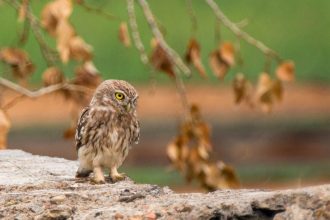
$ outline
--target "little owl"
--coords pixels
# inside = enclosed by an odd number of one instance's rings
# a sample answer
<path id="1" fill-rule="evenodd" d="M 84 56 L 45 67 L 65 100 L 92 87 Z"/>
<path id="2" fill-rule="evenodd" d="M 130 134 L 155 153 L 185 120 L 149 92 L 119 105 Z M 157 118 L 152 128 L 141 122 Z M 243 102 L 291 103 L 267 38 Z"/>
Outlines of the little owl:
<path id="1" fill-rule="evenodd" d="M 124 174 L 119 174 L 117 169 L 124 161 L 132 144 L 139 142 L 139 123 L 137 119 L 136 107 L 138 95 L 134 87 L 125 81 L 119 80 L 107 80 L 98 86 L 88 107 L 84 108 L 79 119 L 76 131 L 76 147 L 78 155 L 79 165 L 77 172 L 76 177 L 87 177 L 90 173 L 94 172 L 94 181 L 97 183 L 105 183 L 103 169 L 107 167 L 112 181 L 118 181 L 124 179 Z"/>

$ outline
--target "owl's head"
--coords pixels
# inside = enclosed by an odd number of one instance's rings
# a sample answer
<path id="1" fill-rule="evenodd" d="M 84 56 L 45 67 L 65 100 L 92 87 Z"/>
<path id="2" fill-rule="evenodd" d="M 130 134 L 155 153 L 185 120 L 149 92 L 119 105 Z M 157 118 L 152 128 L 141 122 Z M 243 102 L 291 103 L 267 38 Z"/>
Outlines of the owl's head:
<path id="1" fill-rule="evenodd" d="M 96 106 L 103 106 L 108 107 L 106 106 L 113 107 L 117 111 L 122 113 L 129 112 L 134 112 L 136 109 L 138 94 L 134 87 L 126 81 L 120 80 L 106 80 L 100 84 L 97 88 L 91 101 L 91 105 Z"/>

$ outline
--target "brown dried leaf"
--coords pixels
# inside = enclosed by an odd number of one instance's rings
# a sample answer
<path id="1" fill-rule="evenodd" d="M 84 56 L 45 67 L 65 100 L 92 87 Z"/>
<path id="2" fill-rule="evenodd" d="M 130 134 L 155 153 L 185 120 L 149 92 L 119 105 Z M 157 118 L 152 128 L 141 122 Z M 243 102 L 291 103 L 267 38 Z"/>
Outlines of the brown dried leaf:
<path id="1" fill-rule="evenodd" d="M 210 66 L 215 76 L 222 80 L 223 80 L 228 71 L 230 66 L 229 65 L 226 61 L 222 59 L 220 52 L 217 49 L 210 54 L 209 61 Z"/>
<path id="2" fill-rule="evenodd" d="M 11 123 L 6 113 L 1 109 L 0 110 L 0 150 L 3 149 L 5 149 L 7 146 L 7 137 L 9 130 L 11 126 Z"/>
<path id="3" fill-rule="evenodd" d="M 277 101 L 282 101 L 283 97 L 283 86 L 281 81 L 279 80 L 274 80 L 273 83 L 272 90 L 273 94 Z"/>
<path id="4" fill-rule="evenodd" d="M 57 28 L 57 27 L 60 22 L 60 21 L 64 21 L 68 22 L 68 19 L 72 12 L 72 4 L 71 0 L 56 0 L 47 4 L 43 9 L 41 13 L 41 23 L 44 28 L 52 35 L 54 36 L 58 33 Z"/>
<path id="5" fill-rule="evenodd" d="M 192 63 L 202 77 L 205 78 L 207 77 L 206 72 L 201 60 L 200 55 L 200 46 L 196 39 L 192 38 L 193 39 L 190 39 L 185 57 L 187 63 Z"/>
<path id="6" fill-rule="evenodd" d="M 263 73 L 261 74 L 260 74 L 256 93 L 257 99 L 260 105 L 263 112 L 267 113 L 271 112 L 273 104 L 273 81 L 268 73 Z"/>
<path id="7" fill-rule="evenodd" d="M 60 54 L 60 59 L 61 57 L 62 62 L 67 63 L 69 60 L 71 56 L 71 41 L 75 36 L 76 34 L 71 24 L 66 20 L 60 20 L 57 26 L 56 32 L 57 42 L 57 49 Z"/>
<path id="8" fill-rule="evenodd" d="M 234 169 L 221 161 L 220 161 L 216 163 L 207 163 L 203 165 L 203 170 L 202 168 L 203 173 L 202 178 L 203 176 L 203 184 L 207 189 L 212 190 L 211 191 L 220 189 L 237 188 L 239 185 L 238 177 L 237 176 Z"/>
<path id="9" fill-rule="evenodd" d="M 285 61 L 278 66 L 276 70 L 276 74 L 278 78 L 279 79 L 283 81 L 293 81 L 295 78 L 295 66 L 293 61 L 287 60 L 289 61 Z"/>
<path id="10" fill-rule="evenodd" d="M 118 36 L 120 41 L 121 42 L 122 42 L 125 47 L 129 47 L 131 44 L 131 42 L 128 30 L 127 23 L 125 22 L 121 22 L 119 28 Z"/>
<path id="11" fill-rule="evenodd" d="M 64 82 L 64 78 L 63 74 L 61 70 L 55 67 L 48 67 L 44 72 L 42 76 L 43 84 L 45 87 L 48 86 L 58 84 Z"/>
<path id="12" fill-rule="evenodd" d="M 189 153 L 189 149 L 186 142 L 186 138 L 183 136 L 179 136 L 167 146 L 166 152 L 169 159 L 178 170 L 182 172 L 186 170 L 186 161 L 188 157 Z"/>
<path id="13" fill-rule="evenodd" d="M 187 182 L 197 179 L 202 185 L 204 187 L 209 190 L 214 190 L 224 188 L 230 188 L 238 186 L 238 180 L 233 168 L 226 165 L 224 166 L 219 166 L 223 164 L 210 162 L 210 154 L 212 151 L 210 140 L 210 130 L 207 124 L 203 121 L 198 105 L 192 105 L 190 110 L 191 120 L 182 123 L 179 135 L 167 146 L 167 154 L 173 165 L 184 175 Z"/>
<path id="14" fill-rule="evenodd" d="M 20 49 L 16 48 L 5 48 L 0 51 L 0 60 L 7 64 L 11 67 L 13 75 L 18 79 L 25 79 L 34 72 L 35 68 L 31 61 L 30 60 L 27 53 L 24 51 Z"/>
<path id="15" fill-rule="evenodd" d="M 70 60 L 68 59 L 73 59 L 79 61 L 84 61 L 84 62 L 88 61 L 92 59 L 92 47 L 84 41 L 81 37 L 77 36 L 73 27 L 70 23 L 65 20 L 63 20 L 58 24 L 57 33 L 57 50 L 59 51 L 62 62 L 66 63 Z"/>
<path id="16" fill-rule="evenodd" d="M 74 84 L 75 85 L 84 86 L 91 89 L 95 89 L 101 82 L 102 80 L 100 75 L 98 71 L 92 62 L 87 62 L 82 65 L 75 68 L 75 77 L 70 83 Z M 67 98 L 73 100 L 75 103 L 80 104 L 83 106 L 87 104 L 89 102 L 91 94 L 89 94 L 77 91 L 72 91 L 66 90 L 65 94 Z"/>
<path id="17" fill-rule="evenodd" d="M 154 48 L 150 59 L 151 63 L 156 70 L 164 72 L 169 76 L 172 78 L 176 77 L 175 76 L 175 73 L 173 67 L 173 65 L 165 50 L 162 48 L 158 42 L 154 42 Z"/>
<path id="18" fill-rule="evenodd" d="M 242 73 L 238 73 L 235 77 L 233 81 L 232 86 L 234 92 L 235 98 L 235 103 L 238 104 L 239 104 L 244 101 L 251 107 L 253 107 L 252 95 L 253 91 L 253 87 L 250 81 L 248 81 Z"/>
<path id="19" fill-rule="evenodd" d="M 26 16 L 29 3 L 29 0 L 22 0 L 22 2 L 19 9 L 18 21 L 21 22 L 25 21 Z"/>
<path id="20" fill-rule="evenodd" d="M 71 37 L 69 48 L 70 46 L 70 58 L 75 60 L 82 61 L 86 62 L 92 59 L 92 47 L 84 41 L 81 37 L 77 36 L 76 36 L 72 38 Z"/>
<path id="21" fill-rule="evenodd" d="M 224 60 L 230 67 L 234 65 L 235 63 L 235 50 L 234 45 L 230 42 L 226 42 L 222 44 L 221 45 L 219 50 L 221 55 L 222 60 Z"/>

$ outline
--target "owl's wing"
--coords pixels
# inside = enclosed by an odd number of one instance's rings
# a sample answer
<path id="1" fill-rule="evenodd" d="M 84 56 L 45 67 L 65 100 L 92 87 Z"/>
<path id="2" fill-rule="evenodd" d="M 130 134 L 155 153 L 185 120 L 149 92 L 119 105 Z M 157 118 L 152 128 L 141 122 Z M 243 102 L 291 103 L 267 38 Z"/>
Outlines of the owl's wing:
<path id="1" fill-rule="evenodd" d="M 83 135 L 85 128 L 86 124 L 87 124 L 89 112 L 90 108 L 89 107 L 85 107 L 87 108 L 84 108 L 81 114 L 77 125 L 75 138 L 76 142 L 76 150 L 78 151 L 81 146 L 82 148 L 82 141 Z"/>
<path id="2" fill-rule="evenodd" d="M 139 143 L 140 133 L 140 124 L 138 120 L 135 122 L 135 127 L 133 135 L 133 141 L 136 145 L 137 144 Z"/>

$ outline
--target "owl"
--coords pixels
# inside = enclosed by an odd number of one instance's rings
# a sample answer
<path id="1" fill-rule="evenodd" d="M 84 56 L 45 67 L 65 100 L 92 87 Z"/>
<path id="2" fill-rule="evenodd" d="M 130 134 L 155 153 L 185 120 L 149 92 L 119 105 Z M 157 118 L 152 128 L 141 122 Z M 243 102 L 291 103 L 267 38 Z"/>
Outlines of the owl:
<path id="1" fill-rule="evenodd" d="M 119 80 L 106 80 L 98 86 L 89 105 L 82 110 L 77 126 L 75 138 L 79 163 L 79 167 L 76 174 L 76 178 L 83 177 L 88 177 L 90 173 L 94 172 L 94 183 L 105 183 L 104 171 L 109 170 L 109 175 L 114 182 L 119 181 L 125 178 L 125 174 L 120 174 L 117 170 L 121 165 L 127 156 L 130 148 L 133 144 L 137 144 L 139 140 L 139 134 L 140 128 L 136 110 L 138 94 L 134 87 L 125 81 Z"/>

